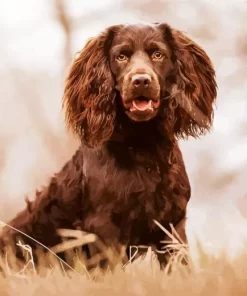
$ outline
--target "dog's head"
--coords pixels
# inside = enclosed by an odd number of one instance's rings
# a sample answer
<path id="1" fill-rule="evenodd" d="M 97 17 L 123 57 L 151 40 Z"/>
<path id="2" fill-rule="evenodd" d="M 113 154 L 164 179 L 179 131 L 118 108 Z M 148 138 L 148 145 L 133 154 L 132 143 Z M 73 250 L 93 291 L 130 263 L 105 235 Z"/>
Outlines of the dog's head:
<path id="1" fill-rule="evenodd" d="M 97 37 L 90 39 L 72 65 L 66 83 L 64 97 L 64 104 L 68 126 L 77 134 L 79 134 L 84 143 L 89 146 L 95 146 L 108 140 L 114 130 L 117 104 L 117 100 L 121 101 L 120 106 L 131 121 L 140 122 L 149 121 L 158 116 L 163 119 L 165 131 L 185 138 L 190 135 L 196 137 L 210 129 L 213 117 L 213 104 L 216 98 L 217 90 L 215 78 L 215 71 L 209 58 L 203 49 L 183 33 L 165 24 L 153 24 L 151 25 L 120 25 L 109 27 Z"/>
<path id="2" fill-rule="evenodd" d="M 110 67 L 116 82 L 115 88 L 119 91 L 122 101 L 123 108 L 128 116 L 135 121 L 147 121 L 154 117 L 158 112 L 161 100 L 165 93 L 165 81 L 168 74 L 172 69 L 171 54 L 171 50 L 164 40 L 162 32 L 153 26 L 127 26 L 118 31 L 115 35 L 109 53 L 109 57 Z"/>

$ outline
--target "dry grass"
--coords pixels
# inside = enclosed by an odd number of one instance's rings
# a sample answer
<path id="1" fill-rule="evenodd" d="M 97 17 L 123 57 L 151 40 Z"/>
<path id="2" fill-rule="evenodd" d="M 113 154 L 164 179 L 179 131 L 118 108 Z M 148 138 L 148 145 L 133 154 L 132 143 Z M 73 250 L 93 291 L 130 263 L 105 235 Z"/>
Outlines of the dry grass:
<path id="1" fill-rule="evenodd" d="M 70 268 L 65 266 L 64 262 L 55 260 L 56 253 L 62 250 L 67 250 L 88 243 L 100 243 L 94 235 L 86 234 L 76 231 L 60 230 L 60 235 L 64 237 L 73 237 L 74 240 L 66 241 L 50 250 L 50 265 L 43 266 L 41 261 L 39 266 L 35 266 L 32 254 L 30 247 L 19 242 L 18 245 L 26 254 L 26 263 L 18 266 L 13 267 L 12 261 L 8 253 L 0 261 L 0 266 L 5 272 L 5 276 L 0 276 L 0 295 L 33 295 L 37 296 L 42 295 L 102 295 L 168 295 L 203 295 L 207 296 L 212 295 L 223 296 L 232 295 L 238 296 L 247 295 L 247 252 L 240 255 L 231 262 L 224 253 L 218 258 L 207 255 L 203 248 L 202 244 L 198 241 L 198 247 L 200 251 L 200 255 L 196 266 L 193 261 L 193 256 L 190 256 L 187 246 L 184 245 L 174 230 L 173 235 L 166 233 L 168 237 L 172 239 L 170 247 L 177 248 L 176 254 L 172 257 L 165 271 L 160 271 L 158 263 L 153 252 L 149 249 L 144 257 L 140 257 L 132 263 L 129 262 L 123 266 L 114 261 L 113 253 L 108 250 L 104 249 L 103 245 L 99 245 L 102 250 L 102 256 L 106 256 L 112 263 L 115 267 L 114 271 L 109 270 L 103 275 L 98 268 L 89 273 L 86 269 L 82 259 L 78 256 L 73 267 Z M 188 265 L 184 266 L 181 262 L 184 257 L 188 258 Z M 135 248 L 133 248 L 133 258 L 135 255 Z M 172 267 L 172 272 L 169 274 L 170 267 Z M 97 256 L 94 260 L 98 260 Z"/>

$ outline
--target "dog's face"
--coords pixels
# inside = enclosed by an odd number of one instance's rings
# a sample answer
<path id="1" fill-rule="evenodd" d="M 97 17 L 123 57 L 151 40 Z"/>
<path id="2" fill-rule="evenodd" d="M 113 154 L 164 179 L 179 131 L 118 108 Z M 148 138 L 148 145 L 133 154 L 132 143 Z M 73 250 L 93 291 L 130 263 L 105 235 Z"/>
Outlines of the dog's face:
<path id="1" fill-rule="evenodd" d="M 153 118 L 157 113 L 160 105 L 160 101 L 164 93 L 166 76 L 172 68 L 171 57 L 171 52 L 163 37 L 162 31 L 153 26 L 127 26 L 118 30 L 113 39 L 109 54 L 110 68 L 115 78 L 116 84 L 115 88 L 119 91 L 121 98 L 123 107 L 127 115 L 134 121 L 147 121 Z"/>
<path id="2" fill-rule="evenodd" d="M 118 25 L 106 28 L 101 34 L 89 40 L 73 63 L 66 81 L 63 103 L 66 111 L 66 123 L 81 139 L 87 146 L 94 147 L 108 141 L 116 128 L 121 123 L 123 110 L 135 127 L 143 127 L 143 120 L 148 124 L 151 119 L 156 118 L 149 126 L 162 126 L 165 134 L 171 137 L 186 137 L 190 136 L 197 137 L 211 129 L 213 117 L 213 106 L 217 93 L 217 85 L 215 79 L 215 72 L 210 59 L 205 51 L 196 43 L 182 32 L 173 28 L 167 24 L 138 25 Z"/>

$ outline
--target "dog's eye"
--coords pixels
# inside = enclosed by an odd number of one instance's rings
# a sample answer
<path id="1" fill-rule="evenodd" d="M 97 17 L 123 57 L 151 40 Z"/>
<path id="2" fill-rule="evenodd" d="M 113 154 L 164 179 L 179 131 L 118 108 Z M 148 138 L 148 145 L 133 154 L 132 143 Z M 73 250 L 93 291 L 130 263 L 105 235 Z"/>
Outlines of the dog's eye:
<path id="1" fill-rule="evenodd" d="M 163 57 L 163 55 L 160 51 L 156 50 L 158 51 L 154 51 L 152 54 L 152 59 L 162 59 Z"/>
<path id="2" fill-rule="evenodd" d="M 127 56 L 126 55 L 121 53 L 121 54 L 118 55 L 117 58 L 118 61 L 123 61 L 127 60 Z"/>

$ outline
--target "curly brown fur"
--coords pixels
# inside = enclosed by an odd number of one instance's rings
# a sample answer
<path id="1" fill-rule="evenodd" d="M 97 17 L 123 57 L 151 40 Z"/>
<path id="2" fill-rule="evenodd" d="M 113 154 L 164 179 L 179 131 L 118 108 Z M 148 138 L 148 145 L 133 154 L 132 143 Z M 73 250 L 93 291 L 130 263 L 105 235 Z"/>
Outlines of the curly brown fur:
<path id="1" fill-rule="evenodd" d="M 204 50 L 192 40 L 183 33 L 177 30 L 173 29 L 166 25 L 162 25 L 165 33 L 164 35 L 167 41 L 171 46 L 176 67 L 174 73 L 167 79 L 171 79 L 170 92 L 168 99 L 168 108 L 164 108 L 169 118 L 169 125 L 174 127 L 174 131 L 177 136 L 186 137 L 188 136 L 197 137 L 210 130 L 213 122 L 213 104 L 215 101 L 217 93 L 217 85 L 215 79 L 215 72 L 211 61 Z"/>
<path id="2" fill-rule="evenodd" d="M 154 218 L 170 231 L 170 223 L 176 226 L 186 219 L 186 208 L 191 194 L 191 190 L 182 155 L 178 143 L 178 137 L 197 137 L 211 129 L 213 118 L 213 104 L 216 98 L 216 89 L 215 74 L 211 61 L 203 49 L 183 33 L 164 24 L 120 26 L 110 27 L 98 36 L 89 40 L 72 65 L 66 81 L 63 103 L 68 127 L 81 139 L 81 145 L 76 153 L 52 179 L 47 187 L 37 193 L 36 199 L 28 204 L 27 208 L 8 223 L 49 247 L 53 246 L 62 240 L 56 233 L 56 228 L 66 228 L 75 229 L 78 225 L 83 231 L 95 233 L 107 246 L 128 245 L 152 245 L 159 249 L 165 234 L 153 222 Z M 0 243 L 4 244 L 6 238 L 15 238 L 17 233 L 5 227 Z M 27 239 L 25 240 L 35 248 L 35 244 Z M 183 232 L 182 237 L 187 238 Z"/>
<path id="3" fill-rule="evenodd" d="M 90 39 L 71 67 L 69 75 L 66 82 L 63 100 L 63 105 L 66 111 L 66 121 L 68 126 L 75 134 L 80 136 L 83 142 L 91 146 L 97 145 L 107 140 L 113 132 L 115 116 L 115 102 L 114 81 L 107 60 L 107 51 L 116 27 L 113 26 L 104 31 L 100 36 Z"/>

